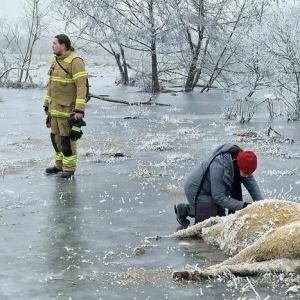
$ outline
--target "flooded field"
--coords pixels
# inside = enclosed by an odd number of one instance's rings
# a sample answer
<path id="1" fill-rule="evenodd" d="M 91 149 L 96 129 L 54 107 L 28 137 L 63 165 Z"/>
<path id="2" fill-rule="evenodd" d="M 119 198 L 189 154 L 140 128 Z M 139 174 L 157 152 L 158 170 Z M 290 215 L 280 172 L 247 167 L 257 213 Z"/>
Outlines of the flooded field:
<path id="1" fill-rule="evenodd" d="M 230 101 L 224 101 L 220 90 L 204 94 L 196 92 L 188 93 L 161 94 L 154 100 L 169 106 L 128 106 L 92 99 L 88 104 L 85 119 L 87 123 L 82 139 L 78 142 L 79 154 L 78 170 L 73 180 L 64 180 L 56 176 L 45 176 L 44 169 L 53 164 L 53 152 L 42 106 L 45 90 L 2 90 L 0 92 L 0 215 L 1 269 L 0 298 L 10 300 L 62 299 L 66 300 L 99 299 L 286 299 L 298 296 L 285 291 L 294 283 L 292 277 L 289 281 L 279 276 L 266 276 L 251 278 L 224 278 L 196 283 L 181 283 L 172 280 L 172 271 L 186 267 L 200 267 L 223 261 L 228 256 L 198 240 L 176 240 L 172 239 L 148 240 L 148 236 L 167 235 L 176 231 L 178 226 L 173 209 L 174 204 L 184 201 L 182 189 L 186 177 L 196 164 L 208 157 L 212 149 L 225 142 L 235 142 L 243 147 L 258 152 L 259 166 L 255 175 L 266 197 L 300 201 L 299 161 L 300 156 L 299 143 L 300 138 L 299 123 L 285 121 L 283 117 L 271 121 L 262 107 L 250 123 L 240 124 L 237 120 L 229 121 L 221 118 L 222 107 L 233 105 Z M 131 88 L 115 87 L 109 72 L 102 81 L 92 78 L 93 93 L 109 95 L 113 98 L 131 101 L 144 101 L 150 97 Z M 285 137 L 294 139 L 294 143 L 284 142 L 284 138 L 279 139 L 268 137 L 265 132 L 270 125 Z"/>

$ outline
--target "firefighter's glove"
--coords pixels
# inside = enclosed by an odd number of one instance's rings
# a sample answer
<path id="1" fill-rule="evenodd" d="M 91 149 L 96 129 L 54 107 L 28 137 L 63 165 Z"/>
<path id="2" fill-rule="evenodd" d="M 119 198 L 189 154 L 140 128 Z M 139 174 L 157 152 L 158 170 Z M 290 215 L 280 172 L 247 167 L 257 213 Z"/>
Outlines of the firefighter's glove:
<path id="1" fill-rule="evenodd" d="M 86 122 L 82 119 L 75 119 L 74 115 L 71 115 L 68 121 L 68 123 L 71 128 L 70 134 L 70 138 L 72 141 L 76 141 L 81 138 L 81 137 L 83 133 L 81 130 L 82 125 L 83 126 L 86 126 Z"/>
<path id="2" fill-rule="evenodd" d="M 48 115 L 46 119 L 46 127 L 49 128 L 51 127 L 51 117 Z"/>
<path id="3" fill-rule="evenodd" d="M 81 137 L 83 133 L 81 130 L 81 128 L 77 126 L 73 126 L 71 127 L 70 136 L 70 140 L 75 141 L 76 141 L 81 138 Z"/>

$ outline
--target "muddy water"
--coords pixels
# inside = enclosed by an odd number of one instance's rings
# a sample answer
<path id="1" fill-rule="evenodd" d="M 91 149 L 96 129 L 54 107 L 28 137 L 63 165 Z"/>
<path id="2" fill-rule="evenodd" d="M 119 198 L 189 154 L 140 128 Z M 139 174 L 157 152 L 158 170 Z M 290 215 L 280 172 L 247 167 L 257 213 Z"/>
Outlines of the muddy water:
<path id="1" fill-rule="evenodd" d="M 227 257 L 219 251 L 199 240 L 176 240 L 170 239 L 148 240 L 148 236 L 167 235 L 178 229 L 173 210 L 174 203 L 184 202 L 182 188 L 186 176 L 197 163 L 208 156 L 213 148 L 224 142 L 233 141 L 258 152 L 260 162 L 256 176 L 265 194 L 270 197 L 299 201 L 299 152 L 297 143 L 300 138 L 298 122 L 290 123 L 281 118 L 272 121 L 266 118 L 266 111 L 262 108 L 248 125 L 220 118 L 221 108 L 232 103 L 223 101 L 222 93 L 213 91 L 205 94 L 194 93 L 173 95 L 162 94 L 155 100 L 172 106 L 131 107 L 107 103 L 94 99 L 88 105 L 86 116 L 87 126 L 79 143 L 80 159 L 77 172 L 74 180 L 63 180 L 57 176 L 45 176 L 44 168 L 51 165 L 53 153 L 42 109 L 43 90 L 24 91 L 10 90 L 0 90 L 0 114 L 0 192 L 1 206 L 0 217 L 1 269 L 0 299 L 179 299 L 255 299 L 257 291 L 261 298 L 284 299 L 286 287 L 281 285 L 275 287 L 257 278 L 252 279 L 255 290 L 247 287 L 247 280 L 228 278 L 194 284 L 181 283 L 172 281 L 172 271 L 186 267 L 202 267 L 223 261 Z M 126 100 L 146 99 L 150 96 L 133 92 L 131 88 L 114 88 L 107 86 L 99 89 L 99 93 Z M 281 133 L 294 139 L 296 144 L 288 144 L 275 139 L 268 139 L 264 134 L 266 128 L 270 125 Z M 246 131 L 253 131 L 258 134 L 254 137 L 249 137 L 239 134 Z"/>

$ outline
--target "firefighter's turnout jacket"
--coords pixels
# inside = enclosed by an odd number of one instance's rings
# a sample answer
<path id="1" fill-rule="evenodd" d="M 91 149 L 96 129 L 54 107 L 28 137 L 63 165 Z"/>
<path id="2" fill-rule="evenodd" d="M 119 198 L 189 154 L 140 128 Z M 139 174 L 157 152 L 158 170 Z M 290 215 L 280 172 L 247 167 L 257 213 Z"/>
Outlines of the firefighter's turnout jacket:
<path id="1" fill-rule="evenodd" d="M 67 55 L 53 58 L 48 74 L 50 78 L 47 95 L 45 99 L 44 106 L 49 108 L 49 112 L 53 118 L 55 116 L 68 118 L 74 111 L 84 113 L 86 102 L 86 82 L 87 74 L 83 60 L 74 52 L 69 51 Z M 56 111 L 54 107 L 57 104 L 71 108 L 69 112 Z"/>
<path id="2" fill-rule="evenodd" d="M 76 171 L 77 155 L 76 141 L 70 141 L 69 135 L 70 131 L 68 120 L 72 113 L 84 113 L 86 104 L 86 95 L 87 89 L 86 82 L 87 74 L 83 60 L 73 51 L 69 51 L 66 55 L 53 58 L 50 68 L 48 72 L 49 78 L 48 90 L 47 95 L 44 101 L 44 107 L 49 111 L 51 118 L 51 140 L 56 153 L 55 156 L 55 167 L 64 171 Z"/>

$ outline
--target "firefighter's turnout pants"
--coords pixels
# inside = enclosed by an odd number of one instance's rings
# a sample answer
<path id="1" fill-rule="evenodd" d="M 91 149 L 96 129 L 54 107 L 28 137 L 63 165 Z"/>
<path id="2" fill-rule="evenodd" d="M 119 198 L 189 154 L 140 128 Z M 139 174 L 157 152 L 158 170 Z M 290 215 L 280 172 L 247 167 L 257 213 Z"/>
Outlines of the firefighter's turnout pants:
<path id="1" fill-rule="evenodd" d="M 65 111 L 65 116 L 58 116 L 57 117 L 51 108 L 51 141 L 55 151 L 55 167 L 63 171 L 71 171 L 75 172 L 78 158 L 77 155 L 77 146 L 76 141 L 70 141 L 70 128 L 68 122 L 69 116 L 70 118 L 71 113 Z M 64 107 L 60 106 L 59 109 L 60 112 L 65 110 L 68 111 L 70 110 L 69 107 Z"/>

